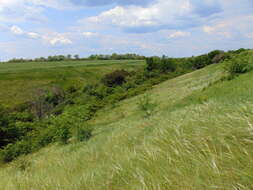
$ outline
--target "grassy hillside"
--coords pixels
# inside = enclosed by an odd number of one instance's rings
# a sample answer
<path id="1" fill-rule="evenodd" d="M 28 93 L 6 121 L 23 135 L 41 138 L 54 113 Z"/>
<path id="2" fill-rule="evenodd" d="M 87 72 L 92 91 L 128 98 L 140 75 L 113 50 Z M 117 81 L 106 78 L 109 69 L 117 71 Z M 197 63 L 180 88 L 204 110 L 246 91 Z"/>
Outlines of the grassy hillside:
<path id="1" fill-rule="evenodd" d="M 156 86 L 150 91 L 145 94 L 123 101 L 113 107 L 108 107 L 98 112 L 97 116 L 89 123 L 94 127 L 93 137 L 87 142 L 72 144 L 65 146 L 53 145 L 31 155 L 19 159 L 0 170 L 0 189 L 8 190 L 19 189 L 53 190 L 57 189 L 66 190 L 72 189 L 109 190 L 115 189 L 136 190 L 145 189 L 149 190 L 180 189 L 232 189 L 249 190 L 253 189 L 253 100 L 252 71 L 229 80 L 221 80 L 225 74 L 223 70 L 224 64 L 210 65 L 203 69 L 173 79 Z M 146 98 L 155 106 L 149 117 L 144 117 L 145 113 L 138 106 Z M 253 53 L 249 52 L 248 58 L 253 64 Z"/>
<path id="2" fill-rule="evenodd" d="M 84 85 L 89 81 L 96 81 L 100 79 L 103 75 L 112 71 L 116 69 L 122 69 L 131 70 L 136 69 L 139 67 L 143 67 L 144 61 L 128 60 L 122 60 L 114 61 L 110 60 L 108 61 L 72 61 L 50 62 L 37 62 L 15 63 L 0 63 L 0 85 L 2 90 L 0 92 L 0 104 L 12 107 L 18 104 L 23 103 L 31 98 L 35 89 L 42 88 L 49 86 L 56 85 L 67 88 L 72 85 L 79 87 Z"/>

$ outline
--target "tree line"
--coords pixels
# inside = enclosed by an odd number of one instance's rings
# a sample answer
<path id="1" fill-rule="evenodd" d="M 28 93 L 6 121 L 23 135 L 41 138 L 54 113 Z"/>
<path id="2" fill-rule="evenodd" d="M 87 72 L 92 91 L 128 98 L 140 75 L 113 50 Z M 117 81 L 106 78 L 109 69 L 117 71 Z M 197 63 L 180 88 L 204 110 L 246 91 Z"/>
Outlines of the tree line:
<path id="1" fill-rule="evenodd" d="M 83 60 L 131 60 L 129 59 L 136 60 L 141 60 L 145 59 L 145 56 L 143 56 L 135 54 L 128 54 L 130 53 L 124 54 L 118 54 L 114 53 L 110 55 L 98 54 L 88 56 L 90 57 L 84 58 L 80 58 L 80 56 L 78 54 L 74 55 L 69 54 L 67 55 L 56 55 L 52 56 L 35 58 L 34 59 L 16 58 L 11 59 L 7 62 L 11 63 L 15 63 L 32 62 L 47 62 L 64 61 Z"/>

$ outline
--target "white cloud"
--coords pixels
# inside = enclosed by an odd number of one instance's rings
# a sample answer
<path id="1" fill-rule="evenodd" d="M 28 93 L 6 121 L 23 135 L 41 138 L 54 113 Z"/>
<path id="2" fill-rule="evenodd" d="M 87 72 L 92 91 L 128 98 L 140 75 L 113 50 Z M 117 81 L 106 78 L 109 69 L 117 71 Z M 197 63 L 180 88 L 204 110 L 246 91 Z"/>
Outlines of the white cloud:
<path id="1" fill-rule="evenodd" d="M 253 28 L 252 27 L 253 25 L 251 24 L 253 19 L 253 15 L 241 15 L 230 18 L 232 17 L 219 20 L 212 24 L 203 26 L 202 29 L 204 32 L 210 35 L 222 36 L 227 38 L 231 38 L 233 35 L 237 35 L 244 36 L 248 33 L 251 33 L 248 31 L 252 31 Z"/>
<path id="2" fill-rule="evenodd" d="M 32 32 L 27 32 L 22 29 L 19 27 L 15 25 L 14 25 L 9 29 L 11 33 L 15 35 L 24 36 L 30 38 L 36 39 L 41 37 L 38 33 Z"/>
<path id="3" fill-rule="evenodd" d="M 13 33 L 15 35 L 23 36 L 34 39 L 40 39 L 50 44 L 51 45 L 66 45 L 74 43 L 64 34 L 56 33 L 51 33 L 43 34 L 41 35 L 35 32 L 27 32 L 20 28 L 20 27 L 13 25 L 10 29 L 11 33 Z"/>
<path id="4" fill-rule="evenodd" d="M 246 36 L 249 38 L 253 39 L 253 33 L 248 33 Z"/>
<path id="5" fill-rule="evenodd" d="M 98 36 L 98 33 L 92 32 L 83 32 L 82 35 L 87 38 L 89 38 L 93 37 Z"/>
<path id="6" fill-rule="evenodd" d="M 177 31 L 169 35 L 169 38 L 173 38 L 184 37 L 192 35 L 190 33 L 190 32 Z"/>
<path id="7" fill-rule="evenodd" d="M 45 35 L 42 37 L 44 41 L 45 41 L 54 46 L 55 45 L 68 45 L 73 43 L 70 39 L 63 34 L 55 33 L 53 34 L 49 34 Z"/>
<path id="8" fill-rule="evenodd" d="M 161 28 L 169 28 L 173 29 L 178 28 L 188 28 L 193 26 L 198 25 L 207 17 L 219 11 L 217 1 L 215 0 L 209 0 L 198 4 L 196 1 L 186 0 L 179 0 L 175 1 L 169 0 L 158 0 L 152 4 L 146 7 L 136 6 L 117 6 L 107 11 L 102 12 L 100 15 L 91 17 L 82 21 L 87 22 L 102 24 L 107 24 L 116 26 L 124 28 L 129 28 L 152 27 L 157 30 Z M 217 5 L 217 8 L 214 7 Z M 207 9 L 210 8 L 210 10 Z"/>
<path id="9" fill-rule="evenodd" d="M 231 35 L 231 31 L 227 30 L 226 31 L 227 27 L 226 28 L 227 24 L 225 23 L 221 23 L 219 24 L 218 24 L 214 26 L 205 26 L 202 28 L 204 32 L 210 34 L 219 35 L 223 36 L 227 38 L 230 38 L 232 34 Z"/>
<path id="10" fill-rule="evenodd" d="M 40 38 L 40 35 L 38 33 L 32 32 L 28 32 L 26 33 L 28 37 L 29 36 L 31 38 L 35 39 Z"/>
<path id="11" fill-rule="evenodd" d="M 26 0 L 0 0 L 0 22 L 5 23 L 12 23 L 23 22 L 27 20 L 39 22 L 37 21 L 43 21 L 46 19 L 44 15 L 43 17 L 42 11 L 43 13 L 43 8 L 37 5 L 31 3 Z"/>
<path id="12" fill-rule="evenodd" d="M 209 34 L 213 33 L 216 29 L 215 27 L 207 26 L 203 26 L 203 31 Z"/>
<path id="13" fill-rule="evenodd" d="M 11 32 L 16 35 L 20 35 L 24 34 L 24 31 L 20 28 L 17 26 L 12 26 L 10 29 Z"/>

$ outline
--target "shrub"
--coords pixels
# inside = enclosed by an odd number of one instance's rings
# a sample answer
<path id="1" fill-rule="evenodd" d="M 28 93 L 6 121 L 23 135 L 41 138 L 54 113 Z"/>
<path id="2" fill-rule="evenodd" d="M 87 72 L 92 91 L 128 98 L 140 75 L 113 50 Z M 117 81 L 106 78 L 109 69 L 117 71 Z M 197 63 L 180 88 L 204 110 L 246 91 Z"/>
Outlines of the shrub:
<path id="1" fill-rule="evenodd" d="M 121 85 L 126 82 L 126 77 L 130 75 L 130 73 L 124 70 L 117 70 L 113 72 L 105 75 L 102 79 L 102 83 L 107 86 L 110 87 L 120 86 Z"/>
<path id="2" fill-rule="evenodd" d="M 216 56 L 224 53 L 224 51 L 218 50 L 214 50 L 210 52 L 209 51 L 208 56 L 210 59 L 211 60 Z"/>
<path id="3" fill-rule="evenodd" d="M 157 71 L 165 73 L 168 72 L 174 72 L 176 69 L 176 63 L 175 65 L 174 60 L 173 58 L 169 58 L 163 57 L 164 58 L 154 57 L 149 57 L 151 58 L 146 58 L 146 62 L 147 66 L 146 69 L 148 72 L 146 73 L 150 72 Z"/>
<path id="4" fill-rule="evenodd" d="M 68 87 L 67 88 L 67 92 L 71 94 L 72 94 L 78 91 L 78 88 L 76 86 L 72 85 Z"/>
<path id="5" fill-rule="evenodd" d="M 51 105 L 55 106 L 61 103 L 61 101 L 62 103 L 65 97 L 65 92 L 59 87 L 55 86 L 43 96 L 45 96 L 45 102 L 49 104 L 53 104 Z"/>
<path id="6" fill-rule="evenodd" d="M 67 144 L 69 139 L 71 136 L 71 135 L 70 131 L 69 126 L 61 126 L 57 128 L 56 136 L 55 137 L 57 141 L 63 144 Z"/>
<path id="7" fill-rule="evenodd" d="M 36 150 L 47 145 L 51 143 L 55 140 L 56 128 L 51 126 L 46 126 L 49 124 L 39 124 L 44 126 L 45 127 L 41 126 L 41 128 L 36 131 L 33 131 L 33 133 L 29 135 L 32 136 L 29 138 L 33 139 L 33 145 L 32 145 L 34 148 Z"/>
<path id="8" fill-rule="evenodd" d="M 252 65 L 249 63 L 249 59 L 246 58 L 248 57 L 237 57 L 235 58 L 234 58 L 227 62 L 225 66 L 225 71 L 229 73 L 230 77 L 233 77 L 237 75 L 245 73 L 251 70 L 252 69 Z"/>
<path id="9" fill-rule="evenodd" d="M 13 144 L 8 144 L 5 148 L 1 150 L 0 155 L 1 161 L 5 162 L 9 162 L 13 160 L 17 157 L 21 155 L 24 155 L 30 153 L 32 148 L 31 143 L 28 141 L 18 141 L 17 143 Z"/>
<path id="10" fill-rule="evenodd" d="M 232 51 L 229 52 L 232 52 L 234 54 L 242 54 L 240 53 L 245 52 L 249 49 L 240 48 L 240 49 Z"/>
<path id="11" fill-rule="evenodd" d="M 79 125 L 76 129 L 76 138 L 78 142 L 86 141 L 90 139 L 92 135 L 92 128 L 88 126 L 80 127 Z"/>
<path id="12" fill-rule="evenodd" d="M 212 63 L 215 64 L 219 63 L 227 58 L 229 58 L 229 56 L 224 53 L 222 53 L 215 55 L 212 59 Z"/>
<path id="13" fill-rule="evenodd" d="M 144 117 L 148 117 L 152 116 L 154 112 L 156 107 L 157 107 L 157 104 L 153 102 L 152 103 L 149 95 L 144 95 L 139 101 L 138 106 L 140 110 L 144 112 Z"/>
<path id="14" fill-rule="evenodd" d="M 176 66 L 173 61 L 173 59 L 167 58 L 163 58 L 161 61 L 161 62 L 159 66 L 159 70 L 164 73 L 169 72 L 174 72 L 176 70 Z"/>
<path id="15" fill-rule="evenodd" d="M 160 65 L 161 59 L 158 57 L 149 57 L 151 58 L 146 58 L 146 63 L 147 65 L 146 70 L 149 71 L 153 71 L 159 68 L 159 63 Z"/>
<path id="16" fill-rule="evenodd" d="M 193 67 L 193 69 L 199 69 L 203 68 L 208 65 L 210 64 L 210 57 L 209 59 L 208 55 L 202 55 L 200 56 L 194 57 L 191 59 L 191 63 Z"/>
<path id="17" fill-rule="evenodd" d="M 65 98 L 65 94 L 63 90 L 60 88 L 56 86 L 54 87 L 53 87 L 49 90 L 42 89 L 38 89 L 34 92 L 34 96 L 32 100 L 29 104 L 29 106 L 30 112 L 31 112 L 39 119 L 41 119 L 50 114 L 56 106 L 63 102 Z"/>

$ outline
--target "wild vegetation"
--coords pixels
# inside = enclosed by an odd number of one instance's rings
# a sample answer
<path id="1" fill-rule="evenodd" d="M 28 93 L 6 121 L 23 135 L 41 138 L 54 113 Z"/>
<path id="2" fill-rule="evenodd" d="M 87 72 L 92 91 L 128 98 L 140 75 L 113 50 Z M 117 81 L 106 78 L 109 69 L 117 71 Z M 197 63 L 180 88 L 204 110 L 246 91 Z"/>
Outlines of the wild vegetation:
<path id="1" fill-rule="evenodd" d="M 66 89 L 56 86 L 38 90 L 35 99 L 10 109 L 2 107 L 0 111 L 1 157 L 2 162 L 8 162 L 22 155 L 37 151 L 49 144 L 59 142 L 27 157 L 21 157 L 15 161 L 7 168 L 0 169 L 0 188 L 9 189 L 153 189 L 252 189 L 253 174 L 252 169 L 252 135 L 253 113 L 250 106 L 253 105 L 251 80 L 252 76 L 253 54 L 251 50 L 243 50 L 224 52 L 216 50 L 205 55 L 187 58 L 150 57 L 146 59 L 146 66 L 130 70 L 126 68 L 117 68 L 103 74 L 100 79 L 84 84 L 80 87 L 72 86 Z"/>

